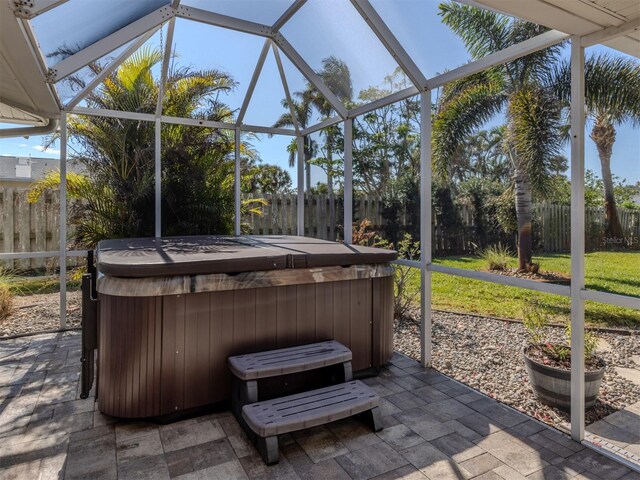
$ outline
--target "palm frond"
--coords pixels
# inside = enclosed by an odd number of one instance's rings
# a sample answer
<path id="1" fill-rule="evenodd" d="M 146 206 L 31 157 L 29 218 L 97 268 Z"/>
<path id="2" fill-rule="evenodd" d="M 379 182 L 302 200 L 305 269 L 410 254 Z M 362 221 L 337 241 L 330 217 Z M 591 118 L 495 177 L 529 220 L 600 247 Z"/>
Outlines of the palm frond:
<path id="1" fill-rule="evenodd" d="M 437 174 L 442 178 L 446 178 L 457 151 L 467 136 L 500 111 L 508 98 L 502 88 L 501 84 L 497 82 L 484 83 L 473 78 L 462 80 L 464 86 L 452 85 L 451 89 L 456 94 L 444 95 L 433 122 L 432 150 L 434 167 Z"/>
<path id="2" fill-rule="evenodd" d="M 640 125 L 640 63 L 635 59 L 607 54 L 594 54 L 585 59 L 585 100 L 589 116 L 595 117 L 605 115 L 612 124 L 619 124 L 629 121 L 635 126 Z M 565 104 L 569 103 L 571 95 L 571 74 L 569 61 L 559 62 L 547 78 L 546 82 L 554 92 Z"/>
<path id="3" fill-rule="evenodd" d="M 454 2 L 446 2 L 439 5 L 439 14 L 442 18 L 442 22 L 450 28 L 464 43 L 473 59 L 478 59 L 494 52 L 504 49 L 510 45 L 509 17 L 487 10 Z"/>
<path id="4" fill-rule="evenodd" d="M 560 104 L 557 99 L 548 91 L 535 86 L 531 86 L 520 90 L 512 95 L 507 111 L 509 128 L 507 133 L 509 145 L 513 148 L 519 166 L 527 175 L 533 189 L 544 196 L 549 185 L 548 179 L 550 167 L 555 158 L 561 153 L 561 125 Z"/>

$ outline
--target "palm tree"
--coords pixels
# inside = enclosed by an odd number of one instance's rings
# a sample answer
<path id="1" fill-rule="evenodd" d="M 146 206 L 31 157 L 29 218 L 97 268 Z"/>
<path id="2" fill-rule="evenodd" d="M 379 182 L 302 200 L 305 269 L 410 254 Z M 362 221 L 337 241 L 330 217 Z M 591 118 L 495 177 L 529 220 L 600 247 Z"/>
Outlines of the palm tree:
<path id="1" fill-rule="evenodd" d="M 568 62 L 560 62 L 561 46 L 557 45 L 447 85 L 444 89 L 434 121 L 434 161 L 437 170 L 445 177 L 464 138 L 497 113 L 506 110 L 507 120 L 504 149 L 512 164 L 518 231 L 518 247 L 519 269 L 526 270 L 531 263 L 531 198 L 533 192 L 543 197 L 550 187 L 549 175 L 557 170 L 560 143 L 567 130 L 560 120 L 560 107 L 567 104 L 570 94 L 570 70 Z M 595 124 L 591 134 L 600 153 L 605 181 L 606 206 L 612 234 L 620 233 L 610 172 L 610 161 L 616 126 L 628 121 L 638 125 L 640 121 L 640 70 L 636 61 L 597 55 L 588 58 L 585 63 L 585 95 L 587 108 Z M 547 29 L 527 22 L 510 19 L 503 15 L 452 2 L 439 5 L 443 21 L 462 39 L 473 59 L 477 59 L 543 33 Z"/>
<path id="2" fill-rule="evenodd" d="M 353 94 L 353 90 L 350 71 L 346 63 L 333 55 L 322 60 L 322 70 L 317 73 L 325 84 L 343 104 L 347 104 L 352 101 Z M 336 147 L 336 141 L 339 137 L 339 126 L 333 125 L 322 129 L 325 140 L 327 181 L 329 195 L 333 195 L 333 154 Z M 308 85 L 306 92 L 311 103 L 318 111 L 323 120 L 329 118 L 332 114 L 333 108 L 323 95 L 318 92 L 313 86 Z"/>
<path id="3" fill-rule="evenodd" d="M 298 99 L 291 99 L 294 113 L 300 129 L 304 129 L 308 127 L 312 117 L 312 102 L 307 90 L 300 92 L 294 92 L 293 96 Z M 306 187 L 306 191 L 310 191 L 311 187 L 311 160 L 316 153 L 317 145 L 307 134 L 304 138 L 305 181 Z M 274 128 L 291 127 L 295 125 L 290 111 L 288 99 L 282 99 L 282 105 L 289 111 L 280 116 L 273 126 Z M 297 141 L 294 137 L 287 149 L 289 154 L 289 166 L 292 167 L 296 164 Z"/>
<path id="4" fill-rule="evenodd" d="M 505 151 L 512 165 L 516 212 L 517 216 L 519 269 L 525 271 L 532 267 L 532 192 L 544 194 L 549 174 L 548 169 L 553 158 L 559 154 L 561 145 L 560 124 L 560 105 L 556 98 L 545 88 L 540 79 L 549 74 L 561 50 L 558 45 L 449 84 L 444 88 L 437 107 L 434 122 L 433 153 L 435 170 L 443 177 L 447 177 L 456 154 L 466 138 L 494 115 L 506 109 L 507 123 L 505 135 Z M 463 40 L 473 59 L 477 59 L 543 33 L 546 29 L 528 22 L 513 21 L 504 15 L 452 2 L 440 5 L 440 12 L 444 23 Z"/>
<path id="5" fill-rule="evenodd" d="M 631 59 L 601 54 L 592 56 L 585 61 L 585 97 L 587 113 L 593 124 L 590 137 L 596 145 L 601 165 L 604 190 L 604 203 L 606 223 L 606 232 L 610 237 L 623 237 L 622 228 L 618 217 L 611 170 L 611 162 L 613 147 L 616 137 L 616 127 L 628 122 L 635 126 L 640 125 L 640 63 Z M 554 73 L 557 80 L 555 84 L 557 94 L 567 105 L 570 99 L 570 63 L 564 60 Z"/>
<path id="6" fill-rule="evenodd" d="M 90 246 L 104 238 L 154 235 L 154 123 L 93 116 L 72 115 L 68 121 L 69 138 L 78 151 L 70 159 L 92 174 L 83 182 L 70 182 L 70 193 L 83 198 L 83 202 L 74 203 L 70 221 L 76 224 L 76 242 Z M 233 136 L 226 131 L 172 124 L 162 124 L 162 196 L 163 234 L 231 233 L 233 229 L 233 161 L 230 157 L 234 149 Z M 143 48 L 127 60 L 85 99 L 88 107 L 148 113 L 155 113 L 159 83 L 152 73 L 163 57 L 160 50 Z M 163 113 L 167 115 L 230 122 L 233 114 L 228 107 L 217 100 L 217 95 L 234 87 L 234 82 L 229 76 L 216 70 L 198 71 L 172 66 L 166 80 Z M 47 185 L 34 186 L 34 191 L 50 188 L 59 182 L 59 175 L 52 174 L 47 180 Z M 93 65 L 94 71 L 99 72 L 99 66 Z M 246 144 L 241 150 L 247 154 Z M 81 87 L 81 81 L 74 80 Z"/>

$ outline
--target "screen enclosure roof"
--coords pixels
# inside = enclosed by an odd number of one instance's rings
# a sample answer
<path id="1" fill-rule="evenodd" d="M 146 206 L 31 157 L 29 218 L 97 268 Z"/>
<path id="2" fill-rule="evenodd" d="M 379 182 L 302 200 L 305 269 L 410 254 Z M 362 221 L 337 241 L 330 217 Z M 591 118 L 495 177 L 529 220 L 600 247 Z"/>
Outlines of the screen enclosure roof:
<path id="1" fill-rule="evenodd" d="M 285 96 L 290 97 L 288 78 L 296 76 L 313 85 L 330 105 L 336 122 L 365 112 L 384 102 L 390 103 L 497 64 L 578 35 L 589 41 L 587 45 L 601 43 L 630 55 L 640 57 L 640 3 L 636 0 L 458 0 L 463 3 L 494 10 L 553 29 L 524 43 L 522 48 L 477 61 L 431 77 L 419 67 L 423 62 L 413 56 L 429 57 L 428 48 L 444 48 L 426 45 L 417 55 L 414 47 L 404 46 L 401 40 L 412 32 L 398 31 L 404 17 L 419 14 L 420 0 L 135 0 L 0 0 L 0 122 L 41 126 L 59 117 L 61 110 L 73 111 L 82 100 L 82 95 L 63 95 L 61 86 L 70 75 L 85 75 L 91 62 L 100 61 L 106 76 L 154 35 L 161 34 L 166 46 L 174 47 L 178 39 L 173 35 L 191 21 L 212 28 L 223 28 L 258 39 L 263 48 L 246 57 L 251 71 L 238 74 L 244 81 L 238 90 L 242 96 L 234 104 L 236 125 L 243 125 L 253 94 L 266 95 L 258 86 L 263 69 L 280 75 Z M 402 73 L 407 83 L 388 83 L 385 99 L 365 99 L 358 107 L 347 110 L 336 85 L 324 83 L 318 74 L 325 59 L 333 55 L 345 61 L 352 75 L 354 91 L 386 81 L 385 72 Z M 101 78 L 89 80 L 87 90 L 98 85 Z M 303 126 L 295 125 L 295 134 L 306 133 Z M 394 21 L 388 22 L 389 12 L 393 12 Z"/>

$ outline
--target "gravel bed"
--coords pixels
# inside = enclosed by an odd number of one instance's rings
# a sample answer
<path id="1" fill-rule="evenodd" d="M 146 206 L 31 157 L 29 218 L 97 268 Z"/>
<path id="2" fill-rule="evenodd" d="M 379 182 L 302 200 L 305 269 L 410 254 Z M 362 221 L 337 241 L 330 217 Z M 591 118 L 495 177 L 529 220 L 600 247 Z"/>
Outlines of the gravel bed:
<path id="1" fill-rule="evenodd" d="M 570 419 L 567 412 L 546 406 L 536 400 L 531 390 L 521 354 L 522 347 L 526 344 L 527 336 L 522 324 L 494 319 L 442 312 L 433 312 L 433 348 L 432 359 L 434 368 L 500 401 L 553 426 L 565 426 Z M 607 366 L 596 405 L 585 413 L 586 423 L 590 424 L 640 400 L 640 386 L 620 377 L 614 367 L 633 367 L 631 356 L 640 354 L 640 332 L 630 335 L 597 333 L 605 349 L 598 352 L 605 360 Z M 414 320 L 407 319 L 396 323 L 394 339 L 395 350 L 417 359 L 420 351 L 419 326 Z M 549 338 L 553 341 L 564 340 L 564 328 L 549 327 Z"/>
<path id="2" fill-rule="evenodd" d="M 59 293 L 52 293 L 48 294 L 36 294 L 14 297 L 14 311 L 12 315 L 0 322 L 0 337 L 39 332 L 58 329 L 60 316 L 59 309 Z M 79 327 L 81 322 L 81 291 L 67 292 L 67 328 Z"/>

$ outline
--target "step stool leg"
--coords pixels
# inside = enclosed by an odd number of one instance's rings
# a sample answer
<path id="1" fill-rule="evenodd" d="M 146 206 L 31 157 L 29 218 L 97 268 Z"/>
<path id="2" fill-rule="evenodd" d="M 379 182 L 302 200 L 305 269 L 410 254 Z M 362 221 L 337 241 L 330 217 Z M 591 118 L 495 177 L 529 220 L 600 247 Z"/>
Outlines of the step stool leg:
<path id="1" fill-rule="evenodd" d="M 264 437 L 257 437 L 256 444 L 257 448 L 261 455 L 266 465 L 272 465 L 278 463 L 279 459 L 278 437 L 275 434 L 274 436 Z"/>
<path id="2" fill-rule="evenodd" d="M 346 361 L 348 362 L 343 362 L 344 379 L 344 383 L 349 382 L 353 380 L 352 365 L 351 361 Z"/>
<path id="3" fill-rule="evenodd" d="M 256 380 L 244 381 L 234 377 L 233 381 L 232 402 L 232 412 L 241 426 L 245 431 L 252 442 L 255 438 L 255 433 L 249 428 L 242 416 L 242 407 L 248 404 L 255 403 L 258 401 L 258 385 Z"/>
<path id="4" fill-rule="evenodd" d="M 379 407 L 375 407 L 364 414 L 370 424 L 374 432 L 382 430 L 383 428 L 382 416 Z"/>

